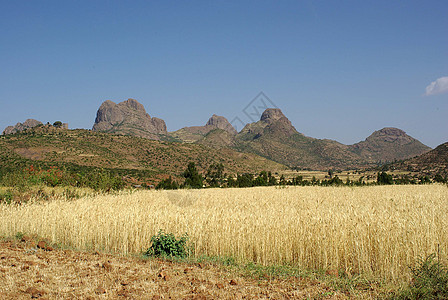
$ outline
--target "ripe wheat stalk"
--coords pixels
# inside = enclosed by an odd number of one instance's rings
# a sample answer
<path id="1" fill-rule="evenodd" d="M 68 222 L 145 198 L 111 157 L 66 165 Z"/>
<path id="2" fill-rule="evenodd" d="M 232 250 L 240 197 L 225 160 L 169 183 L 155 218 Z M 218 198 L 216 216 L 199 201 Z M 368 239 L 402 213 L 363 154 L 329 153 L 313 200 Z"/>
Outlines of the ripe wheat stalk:
<path id="1" fill-rule="evenodd" d="M 231 256 L 242 262 L 251 261 L 262 264 L 288 264 L 307 269 L 337 269 L 350 274 L 361 274 L 395 280 L 407 280 L 409 266 L 413 266 L 418 258 L 436 251 L 439 244 L 441 254 L 446 255 L 448 248 L 448 188 L 441 185 L 419 186 L 380 186 L 356 188 L 344 187 L 290 187 L 282 189 L 273 187 L 242 189 L 224 189 L 157 191 L 145 191 L 88 197 L 72 201 L 57 200 L 43 203 L 32 203 L 20 205 L 0 205 L 0 235 L 11 236 L 19 232 L 47 237 L 58 243 L 79 249 L 104 251 L 123 254 L 144 252 L 149 246 L 150 238 L 160 230 L 178 235 L 187 233 L 194 246 L 194 255 L 221 256 Z"/>

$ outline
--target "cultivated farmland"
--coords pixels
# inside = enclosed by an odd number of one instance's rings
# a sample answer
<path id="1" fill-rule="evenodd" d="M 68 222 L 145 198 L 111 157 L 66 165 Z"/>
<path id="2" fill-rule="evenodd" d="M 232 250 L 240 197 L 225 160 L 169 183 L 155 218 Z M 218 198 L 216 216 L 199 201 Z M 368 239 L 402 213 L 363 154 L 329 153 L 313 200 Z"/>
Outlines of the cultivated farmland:
<path id="1" fill-rule="evenodd" d="M 71 201 L 57 200 L 46 202 L 31 202 L 19 205 L 0 204 L 0 236 L 12 236 L 19 232 L 47 237 L 57 243 L 82 250 L 95 250 L 121 254 L 140 253 L 148 248 L 151 237 L 161 230 L 178 235 L 187 233 L 194 248 L 193 255 L 231 257 L 240 262 L 252 261 L 264 265 L 291 265 L 305 269 L 322 270 L 336 269 L 350 276 L 358 274 L 398 282 L 410 280 L 409 266 L 413 266 L 419 258 L 439 250 L 441 256 L 446 256 L 448 247 L 448 190 L 446 185 L 403 186 L 335 187 L 266 187 L 242 189 L 222 189 L 126 192 L 113 195 L 98 195 Z"/>

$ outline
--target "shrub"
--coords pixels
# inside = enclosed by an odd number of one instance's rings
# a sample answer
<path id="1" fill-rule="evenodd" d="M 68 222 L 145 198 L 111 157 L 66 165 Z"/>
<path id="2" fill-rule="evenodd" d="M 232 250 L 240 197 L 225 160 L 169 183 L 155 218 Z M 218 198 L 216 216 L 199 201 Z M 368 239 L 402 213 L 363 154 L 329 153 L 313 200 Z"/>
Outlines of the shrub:
<path id="1" fill-rule="evenodd" d="M 111 173 L 110 171 L 103 170 L 93 171 L 86 174 L 77 174 L 77 187 L 88 187 L 93 189 L 96 191 L 101 191 L 120 190 L 125 187 L 125 183 L 123 179 L 116 175 Z"/>
<path id="2" fill-rule="evenodd" d="M 379 173 L 378 171 L 377 178 L 377 183 L 383 185 L 389 185 L 393 184 L 393 180 L 392 175 L 385 173 L 387 172 L 383 172 Z"/>
<path id="3" fill-rule="evenodd" d="M 12 202 L 13 198 L 13 193 L 9 190 L 5 192 L 0 191 L 0 203 L 5 203 L 10 204 Z"/>
<path id="4" fill-rule="evenodd" d="M 426 259 L 422 259 L 416 267 L 411 269 L 413 277 L 412 281 L 413 281 L 412 285 L 396 298 L 399 299 L 448 299 L 448 270 L 436 257 L 436 253 L 429 255 Z"/>
<path id="5" fill-rule="evenodd" d="M 437 182 L 441 183 L 445 183 L 447 180 L 439 174 L 436 174 L 434 178 L 434 181 Z"/>
<path id="6" fill-rule="evenodd" d="M 167 190 L 178 189 L 179 187 L 179 186 L 176 181 L 172 180 L 172 179 L 171 175 L 169 178 L 165 179 L 160 182 L 159 183 L 156 187 L 156 189 L 163 189 Z"/>
<path id="7" fill-rule="evenodd" d="M 145 253 L 146 256 L 167 257 L 175 257 L 182 258 L 187 256 L 187 249 L 186 245 L 188 238 L 187 234 L 177 238 L 171 233 L 167 234 L 160 230 L 158 234 L 154 236 L 152 236 L 151 241 L 152 245 L 150 247 Z"/>

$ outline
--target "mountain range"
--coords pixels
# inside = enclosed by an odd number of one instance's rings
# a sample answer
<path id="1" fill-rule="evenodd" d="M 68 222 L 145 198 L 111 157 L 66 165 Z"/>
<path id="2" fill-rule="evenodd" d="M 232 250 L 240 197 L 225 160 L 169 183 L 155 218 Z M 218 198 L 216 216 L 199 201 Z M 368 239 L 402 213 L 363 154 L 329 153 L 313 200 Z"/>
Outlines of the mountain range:
<path id="1" fill-rule="evenodd" d="M 93 131 L 103 131 L 111 133 L 132 135 L 160 140 L 165 140 L 201 144 L 216 148 L 231 148 L 242 152 L 253 153 L 295 169 L 310 169 L 319 170 L 357 168 L 365 167 L 410 158 L 424 153 L 432 149 L 397 128 L 386 128 L 376 131 L 365 140 L 353 145 L 345 145 L 333 140 L 311 138 L 298 131 L 279 108 L 268 108 L 262 114 L 259 121 L 248 124 L 238 133 L 225 117 L 214 115 L 202 126 L 185 127 L 173 132 L 167 132 L 163 120 L 149 117 L 142 105 L 132 98 L 118 104 L 108 100 L 103 103 L 98 110 L 97 117 L 93 126 Z M 154 119 L 158 125 L 154 127 Z"/>
<path id="2" fill-rule="evenodd" d="M 411 158 L 429 152 L 431 148 L 423 144 L 400 129 L 387 127 L 374 132 L 363 141 L 352 145 L 346 145 L 330 139 L 318 139 L 309 137 L 298 131 L 279 108 L 268 108 L 261 115 L 259 121 L 248 124 L 238 133 L 225 117 L 213 114 L 204 126 L 197 126 L 185 127 L 176 131 L 168 132 L 165 122 L 160 118 L 152 117 L 147 113 L 143 105 L 133 98 L 117 104 L 109 100 L 102 103 L 97 112 L 92 131 L 127 136 L 134 136 L 161 142 L 176 142 L 182 144 L 195 144 L 204 146 L 211 151 L 220 152 L 226 151 L 253 154 L 286 166 L 293 169 L 310 169 L 317 170 L 340 169 L 355 169 L 375 166 L 389 162 Z M 14 127 L 8 127 L 4 134 L 13 133 L 28 128 L 19 123 Z M 27 125 L 42 124 L 37 121 Z"/>

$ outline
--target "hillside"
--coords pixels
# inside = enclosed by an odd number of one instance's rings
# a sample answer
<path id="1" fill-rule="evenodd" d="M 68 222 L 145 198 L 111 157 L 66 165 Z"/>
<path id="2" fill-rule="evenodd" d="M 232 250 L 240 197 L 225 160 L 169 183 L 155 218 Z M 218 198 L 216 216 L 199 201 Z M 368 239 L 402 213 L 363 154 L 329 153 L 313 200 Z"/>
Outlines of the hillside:
<path id="1" fill-rule="evenodd" d="M 419 141 L 406 134 L 405 132 L 397 128 L 388 127 L 377 131 L 370 135 L 366 140 L 350 146 L 349 149 L 363 158 L 372 162 L 379 161 L 383 163 L 398 160 L 405 159 L 419 155 L 420 155 L 432 149 Z"/>
<path id="2" fill-rule="evenodd" d="M 297 131 L 280 109 L 266 109 L 258 122 L 247 124 L 237 136 L 234 141 L 226 143 L 241 151 L 254 153 L 286 165 L 292 168 L 321 170 L 336 169 L 353 169 L 376 166 L 380 163 L 412 157 L 426 152 L 431 149 L 398 128 L 385 128 L 375 132 L 364 141 L 353 145 L 345 145 L 333 140 L 308 137 Z"/>
<path id="3" fill-rule="evenodd" d="M 14 161 L 25 159 L 31 163 L 35 161 L 73 164 L 83 166 L 116 169 L 143 170 L 148 174 L 152 176 L 155 181 L 168 175 L 180 175 L 184 170 L 189 161 L 195 162 L 200 170 L 205 170 L 211 163 L 223 163 L 226 173 L 258 172 L 264 170 L 279 171 L 287 168 L 284 166 L 253 154 L 241 153 L 228 148 L 217 151 L 212 148 L 202 145 L 150 140 L 148 139 L 130 136 L 123 136 L 78 129 L 73 130 L 39 127 L 24 131 L 18 134 L 0 136 L 0 154 L 3 166 Z"/>
<path id="4" fill-rule="evenodd" d="M 438 146 L 434 149 L 419 156 L 414 157 L 401 162 L 395 163 L 390 166 L 395 169 L 416 172 L 427 175 L 434 175 L 438 174 L 448 179 L 448 142 L 447 142 Z"/>
<path id="5" fill-rule="evenodd" d="M 331 140 L 324 140 L 308 137 L 297 131 L 280 109 L 267 109 L 261 116 L 260 121 L 248 124 L 243 129 L 236 137 L 238 143 L 236 148 L 242 151 L 254 153 L 275 161 L 279 162 L 294 168 L 308 168 L 318 170 L 327 170 L 330 168 L 338 168 L 342 169 L 363 167 L 369 165 L 366 161 L 350 151 L 347 146 Z"/>

